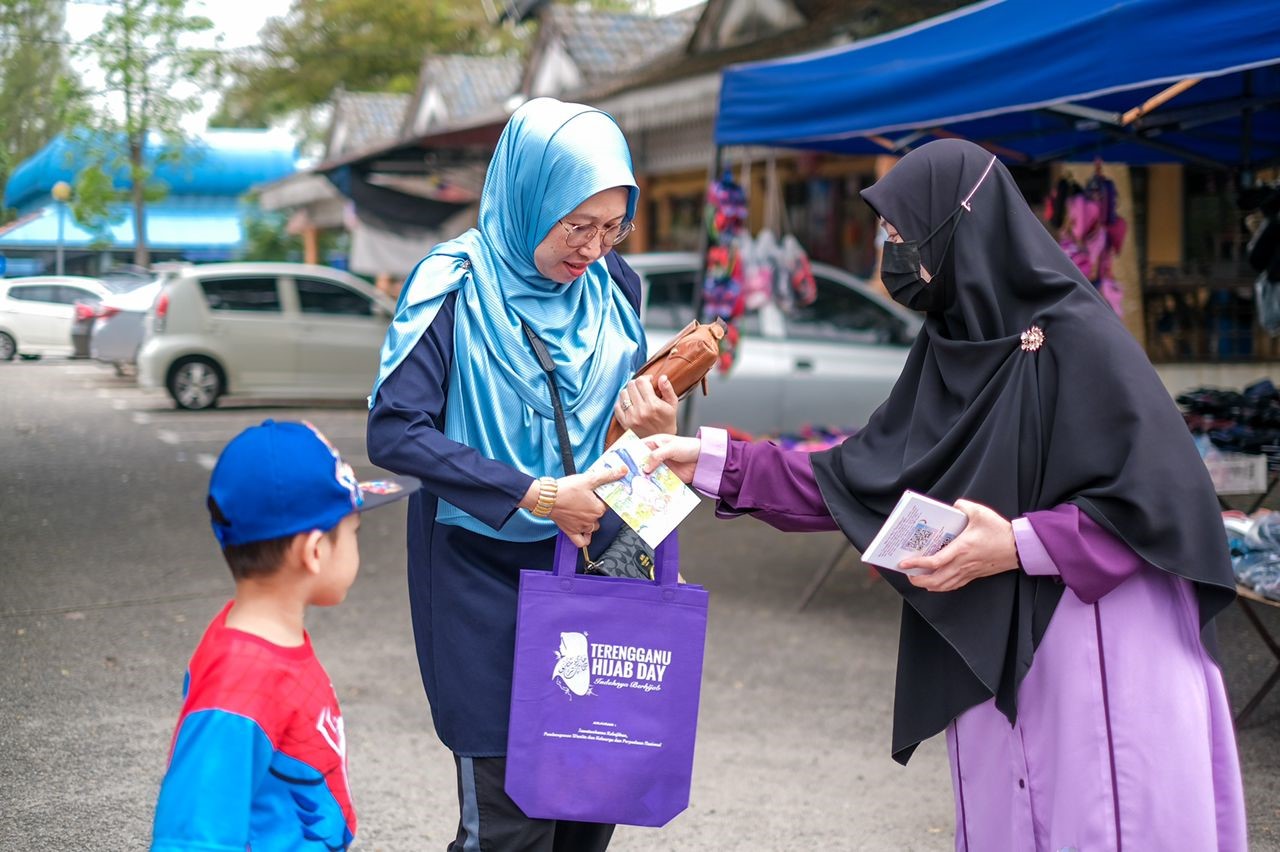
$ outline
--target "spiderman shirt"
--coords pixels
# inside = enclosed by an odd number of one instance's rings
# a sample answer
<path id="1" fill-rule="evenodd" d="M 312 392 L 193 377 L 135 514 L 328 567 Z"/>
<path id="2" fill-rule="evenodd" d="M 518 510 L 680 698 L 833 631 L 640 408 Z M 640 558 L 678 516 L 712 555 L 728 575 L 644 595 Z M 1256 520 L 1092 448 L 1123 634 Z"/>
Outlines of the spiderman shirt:
<path id="1" fill-rule="evenodd" d="M 172 744 L 169 765 L 158 797 L 151 850 L 155 852 L 200 849 L 232 852 L 290 850 L 346 850 L 353 839 L 357 824 L 349 793 L 343 723 L 331 681 L 314 654 L 308 636 L 299 647 L 281 647 L 262 638 L 225 626 L 229 602 L 211 623 L 190 662 L 184 687 L 185 699 Z"/>

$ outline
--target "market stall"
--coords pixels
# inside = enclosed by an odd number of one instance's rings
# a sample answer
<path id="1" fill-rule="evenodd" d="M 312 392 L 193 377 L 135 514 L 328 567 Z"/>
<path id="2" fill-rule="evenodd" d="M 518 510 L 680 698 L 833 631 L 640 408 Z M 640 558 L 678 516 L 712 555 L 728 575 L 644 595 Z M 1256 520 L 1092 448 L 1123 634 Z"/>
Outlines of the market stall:
<path id="1" fill-rule="evenodd" d="M 1013 166 L 1103 158 L 1135 164 L 1177 162 L 1218 169 L 1246 189 L 1254 184 L 1256 172 L 1280 162 L 1280 18 L 1268 0 L 1227 0 L 1206 4 L 1191 0 L 1088 0 L 1067 4 L 1022 0 L 990 0 L 874 39 L 794 57 L 730 67 L 724 71 L 715 134 L 718 168 L 725 146 L 764 145 L 851 154 L 902 154 L 933 139 L 961 137 L 977 142 Z M 843 547 L 816 575 L 799 604 L 803 607 L 847 552 Z M 1248 709 L 1280 679 L 1278 668 Z M 1261 631 L 1270 649 L 1280 657 L 1274 639 Z M 1257 626 L 1257 617 L 1241 599 L 1249 619 Z"/>

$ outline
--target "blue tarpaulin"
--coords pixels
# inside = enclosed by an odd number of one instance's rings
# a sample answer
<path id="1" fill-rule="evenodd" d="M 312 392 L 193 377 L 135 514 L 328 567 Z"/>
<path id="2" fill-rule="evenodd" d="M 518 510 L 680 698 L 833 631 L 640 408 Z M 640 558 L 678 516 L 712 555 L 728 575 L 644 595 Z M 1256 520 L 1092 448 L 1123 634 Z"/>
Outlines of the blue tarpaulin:
<path id="1" fill-rule="evenodd" d="M 1177 161 L 1230 165 L 1280 162 L 1280 7 L 1275 0 L 990 0 L 883 36 L 809 54 L 730 67 L 724 71 L 715 136 L 718 145 L 770 145 L 850 153 L 899 153 L 933 138 L 959 136 L 980 142 L 1014 163 L 1098 157 L 1135 163 Z M 1199 80 L 1138 119 L 1125 120 L 1125 113 L 1183 80 Z"/>

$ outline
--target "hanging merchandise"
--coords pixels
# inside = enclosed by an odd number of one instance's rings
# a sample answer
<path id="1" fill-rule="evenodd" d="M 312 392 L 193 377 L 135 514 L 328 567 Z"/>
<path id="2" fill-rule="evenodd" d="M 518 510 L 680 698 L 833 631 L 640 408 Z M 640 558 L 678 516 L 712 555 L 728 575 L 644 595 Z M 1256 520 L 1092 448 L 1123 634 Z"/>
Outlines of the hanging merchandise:
<path id="1" fill-rule="evenodd" d="M 736 239 L 744 232 L 747 216 L 747 199 L 744 189 L 733 180 L 730 172 L 726 170 L 719 181 L 713 182 L 708 188 L 706 218 L 708 239 L 706 276 L 703 283 L 702 306 L 702 321 L 711 322 L 718 318 L 726 321 L 726 333 L 721 342 L 720 371 L 725 373 L 732 367 L 739 335 L 736 321 L 745 310 L 743 271 Z"/>
<path id="2" fill-rule="evenodd" d="M 751 311 L 758 310 L 773 299 L 773 293 L 775 268 L 775 258 L 769 254 L 769 247 L 763 239 L 767 232 L 763 232 L 754 240 L 744 228 L 735 239 L 734 246 L 740 267 L 742 281 L 744 310 Z M 776 240 L 773 249 L 776 254 Z"/>
<path id="3" fill-rule="evenodd" d="M 1123 316 L 1122 291 L 1112 272 L 1114 258 L 1121 250 L 1127 231 L 1127 221 L 1117 213 L 1117 191 L 1114 183 L 1103 175 L 1101 161 L 1095 161 L 1095 172 L 1084 187 L 1066 177 L 1060 180 L 1047 205 L 1047 217 L 1058 238 L 1059 244 L 1090 282 L 1095 286 L 1117 314 Z"/>
<path id="4" fill-rule="evenodd" d="M 780 303 L 795 306 L 808 306 L 816 300 L 816 284 L 812 271 L 811 264 L 806 251 L 794 235 L 789 234 L 783 239 L 781 255 L 782 259 L 780 277 L 785 279 L 783 289 L 785 293 L 778 296 Z"/>

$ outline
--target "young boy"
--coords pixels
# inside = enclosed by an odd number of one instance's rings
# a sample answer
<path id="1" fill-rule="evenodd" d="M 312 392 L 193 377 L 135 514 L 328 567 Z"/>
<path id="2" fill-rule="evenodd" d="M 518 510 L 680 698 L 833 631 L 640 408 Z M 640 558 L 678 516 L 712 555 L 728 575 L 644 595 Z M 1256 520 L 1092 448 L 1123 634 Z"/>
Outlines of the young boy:
<path id="1" fill-rule="evenodd" d="M 235 596 L 211 622 L 190 662 L 184 686 L 184 699 L 156 809 L 151 850 L 335 850 L 348 848 L 357 829 L 347 778 L 345 729 L 332 684 L 313 652 L 303 621 L 308 605 L 329 606 L 342 602 L 357 573 L 359 512 L 411 495 L 420 485 L 412 476 L 360 483 L 325 437 L 309 423 L 266 421 L 241 433 L 226 446 L 212 474 L 207 503 L 215 533 L 235 581 Z"/>

